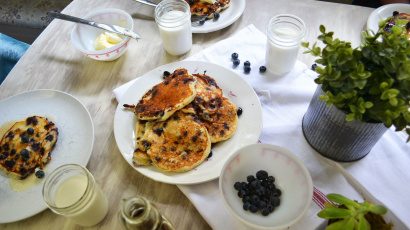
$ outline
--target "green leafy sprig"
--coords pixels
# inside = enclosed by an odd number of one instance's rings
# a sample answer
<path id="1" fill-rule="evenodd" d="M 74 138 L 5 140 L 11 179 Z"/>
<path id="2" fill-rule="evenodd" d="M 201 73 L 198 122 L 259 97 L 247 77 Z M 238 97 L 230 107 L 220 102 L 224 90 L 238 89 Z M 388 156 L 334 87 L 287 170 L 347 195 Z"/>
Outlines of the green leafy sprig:
<path id="1" fill-rule="evenodd" d="M 333 37 L 334 33 L 326 31 L 325 27 L 321 24 L 318 39 L 325 45 L 322 49 L 315 42 L 311 47 L 307 41 L 301 44 L 308 50 L 304 52 L 319 58 L 314 61 L 318 64 L 315 70 L 319 75 L 314 81 L 322 86 L 322 90 L 326 93 L 319 98 L 327 103 L 335 106 L 345 112 L 347 121 L 359 120 L 364 122 L 383 123 L 387 127 L 395 126 L 396 131 L 405 130 L 410 136 L 410 42 L 404 35 L 399 27 L 388 34 L 380 32 L 375 34 L 364 32 L 365 38 L 361 47 L 352 48 L 351 43 Z"/>
<path id="2" fill-rule="evenodd" d="M 327 226 L 326 230 L 371 230 L 370 224 L 364 216 L 368 213 L 372 213 L 378 215 L 383 215 L 388 211 L 385 207 L 380 205 L 376 205 L 365 201 L 363 203 L 359 203 L 351 200 L 339 194 L 328 194 L 327 196 L 330 201 L 334 202 L 337 206 L 330 204 L 326 204 L 327 206 L 321 211 L 318 214 L 319 217 L 329 220 L 334 220 L 331 224 Z"/>

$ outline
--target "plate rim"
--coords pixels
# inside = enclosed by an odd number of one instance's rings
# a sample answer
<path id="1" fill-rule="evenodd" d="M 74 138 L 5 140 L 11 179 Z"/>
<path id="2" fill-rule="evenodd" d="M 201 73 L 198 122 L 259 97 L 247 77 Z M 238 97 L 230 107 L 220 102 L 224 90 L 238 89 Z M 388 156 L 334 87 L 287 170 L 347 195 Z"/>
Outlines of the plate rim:
<path id="1" fill-rule="evenodd" d="M 124 100 L 124 96 L 132 89 L 133 85 L 138 84 L 138 80 L 130 85 L 122 95 L 122 97 L 118 102 L 114 117 L 114 137 L 119 151 L 121 155 L 128 164 L 136 171 L 146 177 L 155 181 L 167 184 L 180 185 L 190 185 L 199 184 L 211 181 L 216 179 L 220 177 L 220 172 L 215 176 L 209 178 L 196 181 L 192 182 L 172 182 L 152 177 L 147 175 L 132 164 L 132 162 L 127 160 L 126 154 L 122 152 L 117 140 L 119 137 L 118 131 L 117 118 L 118 114 L 122 112 L 122 105 Z M 150 76 L 154 72 L 166 66 L 175 65 L 182 66 L 186 63 L 190 63 L 202 65 L 212 65 L 230 72 L 239 78 L 245 84 L 251 89 L 253 96 L 257 99 L 256 101 L 257 103 L 256 108 L 258 108 L 260 116 L 259 118 L 260 122 L 257 128 L 258 130 L 257 137 L 255 141 L 256 144 L 262 132 L 263 126 L 263 117 L 262 106 L 259 98 L 251 85 L 245 80 L 237 73 L 223 66 L 210 62 L 205 61 L 189 60 L 183 60 L 181 61 L 173 62 L 162 65 L 148 71 L 141 75 L 137 79 L 144 77 Z M 223 166 L 225 164 L 221 164 L 221 171 Z M 231 154 L 236 151 L 231 151 L 230 155 Z"/>
<path id="2" fill-rule="evenodd" d="M 68 93 L 59 90 L 51 89 L 33 89 L 35 90 L 30 90 L 21 92 L 14 95 L 9 96 L 0 100 L 0 104 L 12 99 L 16 97 L 20 97 L 24 95 L 31 94 L 39 93 L 48 92 L 56 93 L 68 97 L 72 98 L 77 103 L 80 105 L 81 109 L 85 111 L 90 122 L 91 126 L 91 136 L 92 138 L 90 147 L 90 152 L 87 157 L 86 163 L 82 163 L 85 168 L 88 163 L 89 163 L 94 147 L 95 135 L 95 129 L 93 121 L 89 111 L 81 101 L 72 95 Z M 39 207 L 38 209 L 27 215 L 4 221 L 0 220 L 0 224 L 5 224 L 12 223 L 29 218 L 42 212 L 47 209 L 48 209 L 47 205 L 43 202 L 43 207 Z"/>
<path id="3" fill-rule="evenodd" d="M 221 23 L 220 25 L 213 28 L 199 27 L 192 27 L 192 33 L 197 34 L 201 34 L 214 32 L 225 28 L 231 25 L 237 21 L 242 15 L 246 7 L 246 0 L 231 0 L 231 4 L 234 4 L 235 1 L 237 5 L 240 1 L 240 3 L 238 12 L 239 13 L 233 16 L 235 17 L 229 18 L 228 22 L 224 23 Z M 231 7 L 230 5 L 228 8 Z M 220 12 L 223 13 L 223 12 L 224 11 Z M 203 28 L 205 29 L 200 29 Z"/>

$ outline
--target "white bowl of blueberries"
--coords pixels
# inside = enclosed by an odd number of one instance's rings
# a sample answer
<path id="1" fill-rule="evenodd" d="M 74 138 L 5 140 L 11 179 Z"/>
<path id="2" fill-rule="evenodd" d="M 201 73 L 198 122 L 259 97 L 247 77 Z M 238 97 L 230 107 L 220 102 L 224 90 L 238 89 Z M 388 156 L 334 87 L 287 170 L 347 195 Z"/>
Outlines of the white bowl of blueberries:
<path id="1" fill-rule="evenodd" d="M 265 144 L 252 144 L 244 147 L 236 151 L 228 160 L 223 167 L 219 181 L 219 188 L 226 206 L 230 213 L 235 217 L 250 227 L 257 229 L 286 229 L 296 223 L 304 216 L 311 204 L 313 192 L 313 186 L 310 174 L 300 159 L 287 149 L 277 146 Z"/>

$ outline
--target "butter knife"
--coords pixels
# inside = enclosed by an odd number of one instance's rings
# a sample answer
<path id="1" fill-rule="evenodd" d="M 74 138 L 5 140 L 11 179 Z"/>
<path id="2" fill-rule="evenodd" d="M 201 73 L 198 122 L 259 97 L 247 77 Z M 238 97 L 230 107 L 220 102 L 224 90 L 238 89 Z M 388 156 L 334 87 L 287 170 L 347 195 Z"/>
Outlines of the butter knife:
<path id="1" fill-rule="evenodd" d="M 76 17 L 56 12 L 48 12 L 47 14 L 52 17 L 58 19 L 80 23 L 98 28 L 111 32 L 122 35 L 130 37 L 136 39 L 140 39 L 141 37 L 140 35 L 128 29 L 119 26 L 101 23 Z"/>

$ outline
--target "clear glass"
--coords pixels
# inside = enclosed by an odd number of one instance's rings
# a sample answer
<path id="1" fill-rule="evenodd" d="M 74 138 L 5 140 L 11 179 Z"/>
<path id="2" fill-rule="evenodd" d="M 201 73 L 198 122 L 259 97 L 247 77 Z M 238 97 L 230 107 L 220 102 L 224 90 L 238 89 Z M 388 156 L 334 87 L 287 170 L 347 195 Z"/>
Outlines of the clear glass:
<path id="1" fill-rule="evenodd" d="M 159 212 L 157 208 L 146 199 L 142 197 L 130 197 L 132 198 L 122 199 L 121 203 L 121 207 L 119 215 L 122 225 L 124 229 L 131 230 L 174 230 L 174 228 L 170 222 L 163 216 Z"/>
<path id="2" fill-rule="evenodd" d="M 44 201 L 51 210 L 57 214 L 62 215 L 70 219 L 77 224 L 83 226 L 91 226 L 95 225 L 104 219 L 108 211 L 108 203 L 105 196 L 89 171 L 85 168 L 76 164 L 68 164 L 59 167 L 47 176 L 44 183 L 42 192 Z"/>
<path id="3" fill-rule="evenodd" d="M 164 49 L 170 54 L 175 56 L 180 55 L 186 53 L 191 49 L 192 45 L 192 37 L 191 24 L 190 17 L 191 19 L 190 7 L 188 3 L 183 0 L 164 0 L 159 3 L 155 9 L 155 20 L 158 26 Z"/>
<path id="4" fill-rule="evenodd" d="M 286 14 L 282 14 L 274 17 L 270 19 L 267 31 L 267 36 L 266 61 L 267 69 L 272 73 L 276 75 L 282 75 L 291 71 L 295 64 L 299 50 L 301 41 L 305 35 L 306 31 L 305 23 L 298 17 L 293 15 Z"/>

